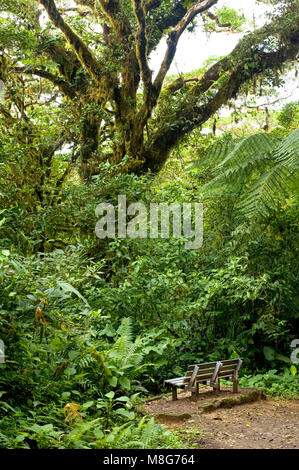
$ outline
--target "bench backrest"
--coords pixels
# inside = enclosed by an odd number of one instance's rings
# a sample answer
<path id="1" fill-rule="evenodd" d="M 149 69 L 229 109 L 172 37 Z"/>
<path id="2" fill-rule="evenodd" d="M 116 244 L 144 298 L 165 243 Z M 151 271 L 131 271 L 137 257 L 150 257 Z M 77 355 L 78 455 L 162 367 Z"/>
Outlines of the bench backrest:
<path id="1" fill-rule="evenodd" d="M 199 364 L 194 364 L 189 366 L 185 375 L 184 380 L 187 384 L 188 383 L 192 375 L 195 368 L 197 366 L 197 370 L 195 380 L 207 380 L 211 378 L 212 378 L 217 362 L 218 361 L 216 361 L 212 362 Z"/>
<path id="2" fill-rule="evenodd" d="M 220 361 L 222 365 L 217 373 L 217 377 L 229 377 L 234 375 L 239 370 L 242 360 L 239 358 L 233 359 L 218 361 L 196 364 L 190 365 L 188 368 L 184 378 L 184 383 L 189 383 L 191 377 L 197 381 L 201 381 L 212 379 L 214 374 L 216 366 Z M 197 368 L 196 374 L 194 378 L 194 372 L 196 366 Z"/>
<path id="3" fill-rule="evenodd" d="M 225 360 L 221 360 L 222 366 L 218 374 L 218 378 L 225 377 L 229 377 L 234 375 L 238 372 L 240 368 L 242 363 L 242 359 L 240 358 L 236 358 L 238 359 Z"/>

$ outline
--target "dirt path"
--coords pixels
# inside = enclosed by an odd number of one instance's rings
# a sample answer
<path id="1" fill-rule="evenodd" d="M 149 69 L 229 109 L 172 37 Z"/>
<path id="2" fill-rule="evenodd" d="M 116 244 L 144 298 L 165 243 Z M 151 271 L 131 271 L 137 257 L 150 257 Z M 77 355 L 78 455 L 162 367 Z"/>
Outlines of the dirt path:
<path id="1" fill-rule="evenodd" d="M 202 414 L 198 413 L 200 403 L 211 401 L 215 398 L 211 392 L 207 391 L 201 394 L 200 400 L 196 403 L 190 402 L 190 393 L 180 393 L 178 401 L 173 402 L 170 397 L 148 403 L 144 407 L 147 413 L 155 416 L 158 422 L 164 424 L 172 430 L 179 430 L 191 442 L 195 444 L 200 448 L 213 449 L 237 448 L 254 449 L 290 449 L 299 448 L 299 400 L 278 401 L 273 399 L 261 400 L 227 408 L 220 408 L 211 412 Z M 220 397 L 227 397 L 234 396 L 228 390 L 220 392 Z"/>

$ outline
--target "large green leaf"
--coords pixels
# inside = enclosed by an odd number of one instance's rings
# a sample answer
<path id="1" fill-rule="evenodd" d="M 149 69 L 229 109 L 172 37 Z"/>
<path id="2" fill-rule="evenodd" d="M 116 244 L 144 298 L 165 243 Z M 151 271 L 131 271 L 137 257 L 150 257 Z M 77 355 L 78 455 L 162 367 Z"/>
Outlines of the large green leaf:
<path id="1" fill-rule="evenodd" d="M 65 292 L 69 292 L 73 293 L 78 297 L 89 307 L 91 307 L 90 306 L 86 299 L 81 295 L 79 291 L 70 284 L 66 282 L 62 281 L 58 281 L 58 284 L 63 291 Z"/>

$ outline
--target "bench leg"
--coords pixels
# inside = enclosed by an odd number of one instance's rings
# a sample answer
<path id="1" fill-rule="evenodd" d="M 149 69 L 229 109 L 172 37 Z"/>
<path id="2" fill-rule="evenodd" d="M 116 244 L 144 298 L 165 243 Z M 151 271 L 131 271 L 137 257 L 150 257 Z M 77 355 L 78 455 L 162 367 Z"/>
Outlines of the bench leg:
<path id="1" fill-rule="evenodd" d="M 238 379 L 235 379 L 234 377 L 233 382 L 233 393 L 238 393 Z"/>
<path id="2" fill-rule="evenodd" d="M 198 398 L 199 390 L 199 384 L 197 383 L 193 390 L 191 392 L 191 401 L 195 401 L 196 402 Z"/>
<path id="3" fill-rule="evenodd" d="M 172 400 L 175 401 L 177 400 L 177 387 L 173 386 L 172 387 Z"/>
<path id="4" fill-rule="evenodd" d="M 213 383 L 213 391 L 216 395 L 220 390 L 220 383 L 218 378 L 217 382 Z"/>

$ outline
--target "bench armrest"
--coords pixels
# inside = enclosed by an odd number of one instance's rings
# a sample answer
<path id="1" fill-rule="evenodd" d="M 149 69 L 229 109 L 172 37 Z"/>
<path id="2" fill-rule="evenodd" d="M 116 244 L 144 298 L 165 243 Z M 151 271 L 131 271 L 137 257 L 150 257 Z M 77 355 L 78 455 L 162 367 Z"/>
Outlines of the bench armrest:
<path id="1" fill-rule="evenodd" d="M 176 385 L 177 380 L 178 381 L 182 381 L 185 377 L 185 376 L 182 377 L 181 377 L 170 379 L 164 380 L 163 385 L 164 387 L 165 385 L 166 384 Z"/>
<path id="2" fill-rule="evenodd" d="M 199 368 L 196 364 L 194 367 L 194 369 L 190 378 L 188 386 L 188 390 L 191 390 L 193 386 L 196 379 L 197 371 L 198 373 Z"/>
<path id="3" fill-rule="evenodd" d="M 218 361 L 216 364 L 213 374 L 212 378 L 211 379 L 211 383 L 215 383 L 215 382 L 217 379 L 219 373 L 223 364 L 222 362 Z"/>

